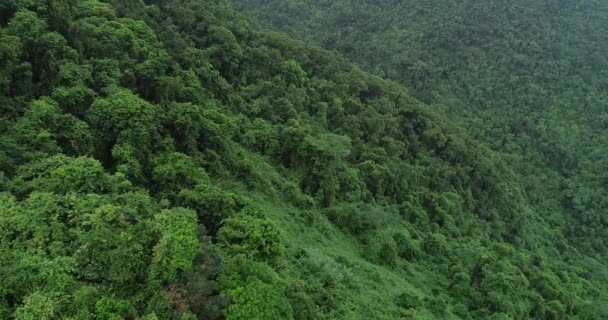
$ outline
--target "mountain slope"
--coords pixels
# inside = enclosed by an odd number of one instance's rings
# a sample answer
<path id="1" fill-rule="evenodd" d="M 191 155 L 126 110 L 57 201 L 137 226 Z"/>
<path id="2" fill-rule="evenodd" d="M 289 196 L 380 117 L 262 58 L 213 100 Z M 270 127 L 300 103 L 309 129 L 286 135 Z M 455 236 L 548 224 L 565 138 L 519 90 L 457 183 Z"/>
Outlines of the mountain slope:
<path id="1" fill-rule="evenodd" d="M 583 4 L 566 1 L 459 1 L 442 1 L 430 3 L 414 0 L 397 2 L 356 0 L 332 1 L 270 1 L 236 0 L 237 5 L 256 14 L 264 27 L 288 32 L 292 36 L 329 49 L 336 49 L 371 72 L 400 82 L 408 86 L 414 96 L 444 111 L 474 137 L 496 150 L 514 156 L 521 175 L 525 177 L 528 196 L 542 215 L 554 225 L 559 225 L 580 250 L 606 263 L 606 232 L 608 226 L 604 217 L 607 208 L 606 161 L 597 155 L 606 153 L 607 139 L 606 129 L 608 91 L 605 74 L 608 69 L 606 29 L 606 3 L 599 1 L 588 1 Z"/>
<path id="2" fill-rule="evenodd" d="M 603 318 L 607 299 L 597 265 L 570 246 L 557 229 L 542 220 L 526 198 L 522 183 L 499 155 L 476 143 L 441 116 L 410 96 L 401 86 L 365 73 L 334 52 L 313 48 L 277 33 L 257 32 L 253 23 L 234 12 L 226 3 L 215 1 L 103 2 L 91 1 L 8 2 L 0 7 L 0 107 L 2 128 L 0 146 L 0 318 L 19 319 L 209 319 L 462 318 Z"/>

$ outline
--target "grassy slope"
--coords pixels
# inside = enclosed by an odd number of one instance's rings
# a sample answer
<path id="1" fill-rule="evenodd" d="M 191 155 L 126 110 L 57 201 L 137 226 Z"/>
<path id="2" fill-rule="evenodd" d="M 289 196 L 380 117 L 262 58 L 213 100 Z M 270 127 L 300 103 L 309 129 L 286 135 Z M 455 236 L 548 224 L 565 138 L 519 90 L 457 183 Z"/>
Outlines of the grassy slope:
<path id="1" fill-rule="evenodd" d="M 303 211 L 283 203 L 255 193 L 252 197 L 256 203 L 261 204 L 268 216 L 283 229 L 285 242 L 291 261 L 283 272 L 291 277 L 297 278 L 318 277 L 326 277 L 332 281 L 332 287 L 341 291 L 329 293 L 338 295 L 343 302 L 339 307 L 329 313 L 328 318 L 347 319 L 394 319 L 402 314 L 396 304 L 401 294 L 407 291 L 421 298 L 432 295 L 431 288 L 445 286 L 448 281 L 426 266 L 400 261 L 397 266 L 391 268 L 372 263 L 356 237 L 344 233 L 338 229 L 320 212 L 316 210 Z M 308 268 L 315 267 L 323 271 L 315 274 L 301 273 Z M 301 266 L 302 261 L 298 261 L 298 255 L 304 255 L 308 258 L 303 262 L 316 265 Z M 420 316 L 433 316 L 429 311 L 416 313 Z"/>

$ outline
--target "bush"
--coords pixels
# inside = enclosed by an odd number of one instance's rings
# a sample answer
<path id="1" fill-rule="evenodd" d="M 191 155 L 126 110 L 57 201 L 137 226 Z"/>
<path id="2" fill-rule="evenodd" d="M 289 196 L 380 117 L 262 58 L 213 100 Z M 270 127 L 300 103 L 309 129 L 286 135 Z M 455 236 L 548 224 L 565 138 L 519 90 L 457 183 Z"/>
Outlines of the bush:
<path id="1" fill-rule="evenodd" d="M 220 292 L 227 295 L 232 298 L 232 303 L 224 312 L 226 319 L 293 319 L 293 310 L 290 302 L 287 298 L 285 292 L 285 282 L 276 271 L 271 268 L 268 264 L 261 262 L 252 260 L 248 257 L 242 254 L 238 254 L 226 259 L 224 262 L 223 269 L 219 276 L 218 281 Z"/>
<path id="2" fill-rule="evenodd" d="M 434 296 L 427 299 L 426 300 L 426 305 L 429 310 L 438 318 L 443 318 L 447 315 L 448 309 L 448 304 L 446 301 L 447 296 L 442 295 L 438 295 L 440 296 Z"/>
<path id="3" fill-rule="evenodd" d="M 422 244 L 422 248 L 427 255 L 438 257 L 444 256 L 447 252 L 447 243 L 445 237 L 441 234 L 436 233 L 430 235 L 425 238 Z"/>
<path id="4" fill-rule="evenodd" d="M 420 298 L 419 296 L 409 291 L 405 291 L 397 297 L 395 302 L 397 306 L 402 307 L 400 308 L 410 309 L 419 307 L 421 305 Z"/>
<path id="5" fill-rule="evenodd" d="M 346 231 L 354 235 L 360 235 L 370 230 L 374 230 L 376 226 L 369 214 L 369 211 L 365 204 L 359 203 L 353 204 L 344 204 L 333 206 L 325 210 L 327 217 L 337 226 L 341 229 Z"/>
<path id="6" fill-rule="evenodd" d="M 563 304 L 556 300 L 553 300 L 548 302 L 542 307 L 544 315 L 543 318 L 546 320 L 555 320 L 564 319 L 566 314 L 566 308 Z"/>
<path id="7" fill-rule="evenodd" d="M 390 231 L 382 231 L 376 233 L 371 237 L 369 241 L 368 248 L 369 256 L 375 261 L 381 264 L 389 266 L 395 266 L 398 258 L 398 251 L 397 244 L 393 238 L 393 233 Z"/>
<path id="8" fill-rule="evenodd" d="M 241 253 L 251 257 L 266 259 L 273 259 L 283 254 L 284 248 L 280 240 L 280 232 L 272 222 L 255 212 L 248 212 L 248 210 L 244 210 L 239 214 L 223 221 L 223 225 L 218 232 L 218 242 L 223 245 L 231 252 L 236 254 Z"/>
<path id="9" fill-rule="evenodd" d="M 412 239 L 409 233 L 405 230 L 401 231 L 396 231 L 392 236 L 397 246 L 398 256 L 408 261 L 415 261 L 419 259 L 421 255 L 420 246 L 418 242 Z"/>
<path id="10" fill-rule="evenodd" d="M 254 277 L 250 277 L 245 284 L 246 285 L 227 291 L 233 298 L 233 304 L 226 310 L 225 314 L 227 320 L 236 319 L 249 319 L 253 320 L 258 319 L 262 320 L 281 319 L 293 319 L 293 310 L 290 303 L 284 296 L 280 294 L 278 288 L 265 283 Z"/>

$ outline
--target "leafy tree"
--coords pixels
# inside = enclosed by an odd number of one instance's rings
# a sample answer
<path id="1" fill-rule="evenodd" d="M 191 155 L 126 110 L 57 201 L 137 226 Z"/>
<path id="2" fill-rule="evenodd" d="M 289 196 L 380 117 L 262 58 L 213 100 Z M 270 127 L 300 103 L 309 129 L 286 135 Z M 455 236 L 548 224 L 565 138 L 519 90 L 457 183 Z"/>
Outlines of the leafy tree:
<path id="1" fill-rule="evenodd" d="M 164 210 L 155 217 L 161 230 L 161 236 L 159 242 L 154 248 L 154 262 L 158 270 L 154 270 L 153 273 L 159 273 L 158 277 L 162 280 L 174 280 L 180 271 L 191 271 L 193 267 L 192 263 L 200 247 L 197 236 L 197 231 L 196 214 L 191 210 L 178 208 L 170 210 Z"/>

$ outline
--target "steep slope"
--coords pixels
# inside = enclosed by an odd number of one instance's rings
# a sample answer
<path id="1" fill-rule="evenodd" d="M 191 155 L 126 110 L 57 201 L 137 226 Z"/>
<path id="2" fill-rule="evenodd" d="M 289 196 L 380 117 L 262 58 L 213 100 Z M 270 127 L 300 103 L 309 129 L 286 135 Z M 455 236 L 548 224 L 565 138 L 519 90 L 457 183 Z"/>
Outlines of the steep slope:
<path id="1" fill-rule="evenodd" d="M 520 172 L 526 179 L 527 194 L 544 217 L 554 225 L 560 225 L 571 241 L 588 254 L 607 263 L 607 238 L 608 222 L 604 216 L 608 206 L 608 189 L 606 185 L 607 162 L 599 156 L 607 151 L 608 88 L 605 75 L 608 69 L 608 40 L 604 31 L 608 27 L 605 1 L 587 1 L 583 4 L 570 1 L 421 1 L 417 0 L 393 1 L 342 0 L 336 1 L 274 1 L 234 0 L 237 5 L 255 13 L 266 28 L 285 31 L 293 36 L 329 49 L 336 49 L 371 72 L 400 82 L 408 86 L 414 96 L 446 112 L 472 135 L 494 149 L 511 155 L 519 160 Z"/>
<path id="2" fill-rule="evenodd" d="M 256 31 L 255 26 L 220 1 L 102 2 L 90 1 L 6 2 L 0 8 L 0 171 L 0 319 L 209 319 L 462 318 L 558 318 L 568 316 L 589 319 L 606 317 L 606 293 L 596 265 L 568 244 L 560 233 L 538 216 L 524 195 L 522 185 L 497 154 L 479 145 L 397 85 L 363 72 L 336 53 L 310 47 L 279 34 Z"/>

